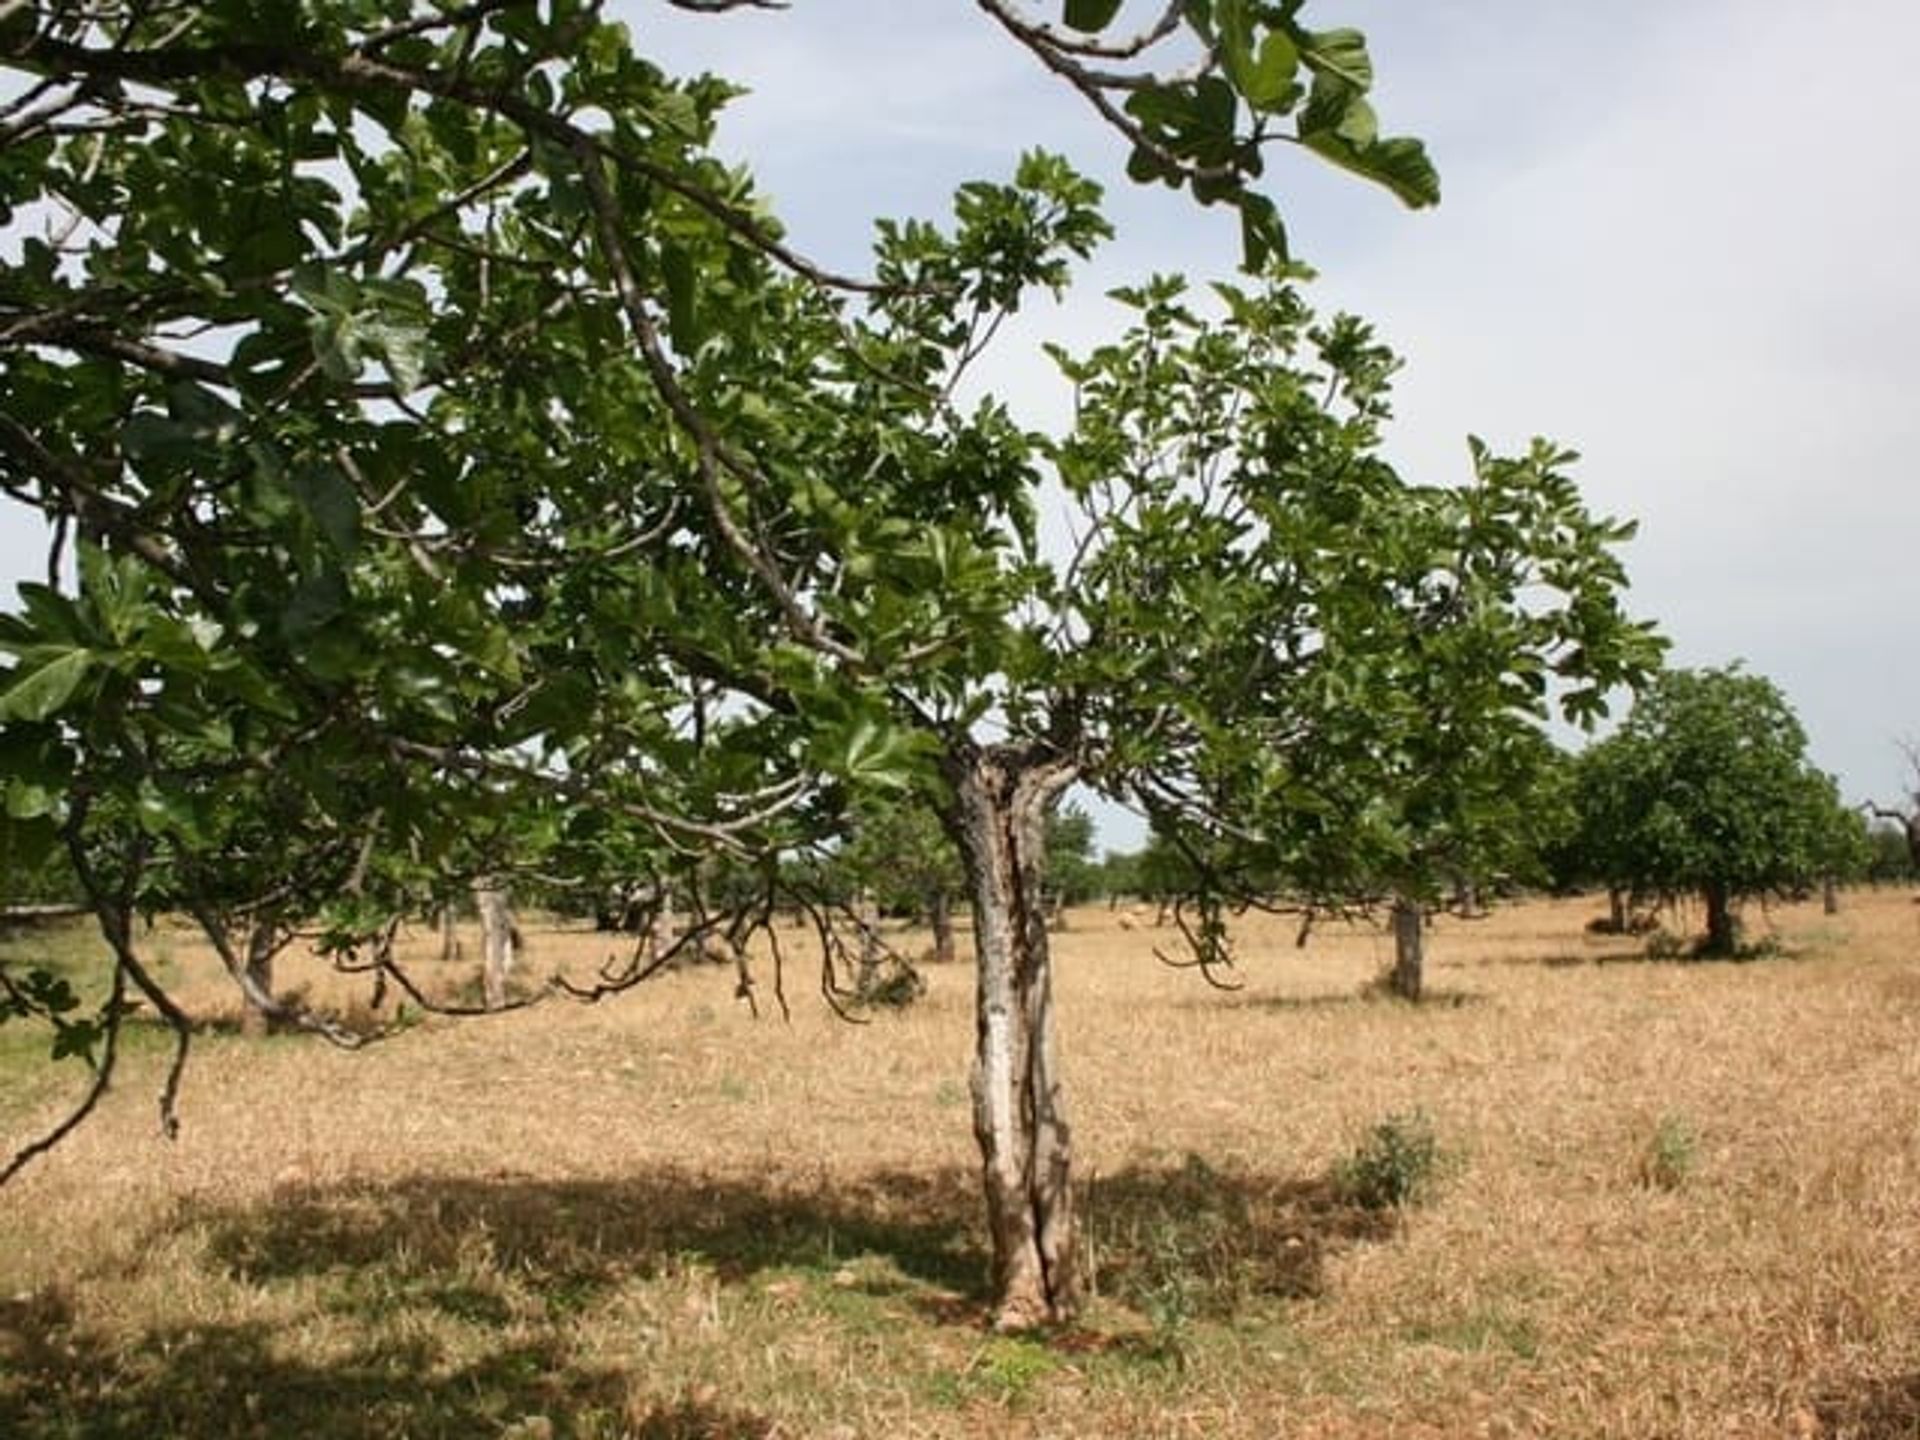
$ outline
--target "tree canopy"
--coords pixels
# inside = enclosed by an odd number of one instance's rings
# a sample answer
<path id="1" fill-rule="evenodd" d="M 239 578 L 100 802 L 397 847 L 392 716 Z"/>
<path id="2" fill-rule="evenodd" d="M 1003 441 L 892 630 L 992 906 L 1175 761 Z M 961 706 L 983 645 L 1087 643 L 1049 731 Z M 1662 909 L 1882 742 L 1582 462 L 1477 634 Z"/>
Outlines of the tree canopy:
<path id="1" fill-rule="evenodd" d="M 1663 672 L 1639 697 L 1622 730 L 1591 747 L 1578 761 L 1576 787 L 1579 834 L 1574 847 L 1587 869 L 1607 884 L 1650 897 L 1699 896 L 1707 911 L 1706 953 L 1726 954 L 1737 948 L 1734 908 L 1741 900 L 1790 892 L 1862 866 L 1865 836 L 1859 815 L 1841 806 L 1834 780 L 1808 763 L 1805 732 L 1781 691 L 1769 679 L 1733 667 Z"/>
<path id="2" fill-rule="evenodd" d="M 1552 709 L 1586 719 L 1652 662 L 1652 636 L 1622 610 L 1621 524 L 1588 515 L 1553 444 L 1507 458 L 1476 442 L 1462 484 L 1410 484 L 1378 454 L 1395 360 L 1361 320 L 1312 314 L 1260 179 L 1265 144 L 1282 137 L 1424 204 L 1437 193 L 1420 147 L 1376 133 L 1365 44 L 1354 31 L 1306 29 L 1297 4 L 1183 3 L 1135 37 L 1107 37 L 1116 4 L 1069 2 L 1062 31 L 991 0 L 981 8 L 1127 137 L 1134 173 L 1238 210 L 1253 278 L 1201 292 L 1163 276 L 1120 290 L 1128 332 L 1087 354 L 1055 353 L 1080 398 L 1070 434 L 1029 434 L 993 399 L 962 406 L 956 388 L 1027 295 L 1060 288 L 1106 233 L 1097 186 L 1037 148 L 1003 180 L 963 184 L 948 219 L 880 219 L 867 275 L 833 275 L 792 250 L 746 176 L 710 153 L 726 82 L 664 75 L 594 3 L 214 2 L 185 8 L 107 3 L 8 8 L 0 54 L 24 87 L 1 116 L 0 205 L 53 223 L 6 271 L 0 363 L 0 489 L 50 522 L 48 575 L 1 624 L 0 745 L 10 855 L 65 849 L 113 950 L 112 992 L 94 1022 L 16 989 L 108 1078 L 117 1021 L 136 990 L 188 1037 L 192 1028 L 143 959 L 133 917 L 178 907 L 210 921 L 317 917 L 341 962 L 409 984 L 390 943 L 406 912 L 465 879 L 536 865 L 592 892 L 641 868 L 691 891 L 723 860 L 732 939 L 767 923 L 783 855 L 838 841 L 876 794 L 930 804 L 962 855 L 975 919 L 978 1039 L 973 1091 L 1003 1323 L 1064 1317 L 1076 1303 L 1067 1120 L 1053 1048 L 1043 893 L 1047 818 L 1073 782 L 1143 808 L 1194 864 L 1202 962 L 1226 960 L 1219 908 L 1277 872 L 1331 891 L 1398 866 L 1414 872 L 1451 801 L 1416 784 L 1432 757 L 1485 739 L 1492 771 L 1447 774 L 1479 814 L 1520 738 Z M 1039 546 L 1035 495 L 1050 472 L 1078 517 L 1070 555 Z M 1140 57 L 1172 38 L 1198 48 L 1196 65 L 1160 76 Z M 587 993 L 633 985 L 655 964 L 639 950 Z"/>

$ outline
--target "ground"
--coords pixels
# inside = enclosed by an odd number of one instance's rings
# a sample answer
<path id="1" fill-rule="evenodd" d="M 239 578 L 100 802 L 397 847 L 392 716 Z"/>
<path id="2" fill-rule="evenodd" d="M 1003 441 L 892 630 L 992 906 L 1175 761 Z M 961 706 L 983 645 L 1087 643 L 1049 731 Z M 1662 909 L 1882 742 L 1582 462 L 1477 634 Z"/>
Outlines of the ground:
<path id="1" fill-rule="evenodd" d="M 1652 963 L 1583 930 L 1600 901 L 1530 902 L 1431 936 L 1432 1003 L 1417 1010 L 1364 992 L 1391 955 L 1384 934 L 1333 927 L 1296 950 L 1292 925 L 1257 918 L 1241 926 L 1244 989 L 1226 994 L 1154 960 L 1151 918 L 1079 910 L 1058 939 L 1060 1005 L 1095 1298 L 1083 1327 L 1050 1337 L 996 1338 L 983 1329 L 983 1240 L 965 1086 L 972 1023 L 967 966 L 934 968 L 922 1003 L 858 1026 L 832 1017 L 791 958 L 792 1020 L 747 1014 L 725 969 L 692 969 L 594 1009 L 555 1004 L 479 1022 L 430 1021 L 360 1055 L 293 1038 L 205 1037 L 186 1080 L 183 1133 L 168 1143 L 156 1126 L 157 1035 L 139 1035 L 129 1073 L 95 1123 L 0 1195 L 0 1433 L 11 1436 L 584 1437 L 1676 1436 L 1916 1437 L 1920 1424 L 1920 914 L 1911 891 L 1860 892 L 1833 918 L 1808 905 L 1748 917 L 1783 953 L 1748 963 Z M 1444 1153 L 1430 1198 L 1384 1215 L 1347 1205 L 1329 1179 L 1378 1122 L 1423 1111 Z M 14 1025 L 0 1031 L 0 1128 L 14 1145 L 55 1114 L 60 1095 Z M 229 1002 L 190 934 L 164 926 L 151 938 L 168 971 L 207 1014 Z M 600 938 L 530 926 L 532 971 L 602 954 Z M 450 987 L 474 968 L 422 962 Z M 15 937 L 15 956 L 62 941 Z"/>

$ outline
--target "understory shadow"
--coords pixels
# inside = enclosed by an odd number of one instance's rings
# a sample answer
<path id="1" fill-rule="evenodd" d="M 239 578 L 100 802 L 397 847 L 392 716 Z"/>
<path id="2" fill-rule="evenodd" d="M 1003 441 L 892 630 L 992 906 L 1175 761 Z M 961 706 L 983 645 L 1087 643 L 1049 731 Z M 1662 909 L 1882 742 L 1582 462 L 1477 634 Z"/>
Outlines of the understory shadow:
<path id="1" fill-rule="evenodd" d="M 1405 1007 L 1409 1012 L 1463 1009 L 1487 1004 L 1491 997 L 1485 992 L 1440 986 L 1427 986 L 1420 1000 L 1414 1003 L 1392 993 L 1374 979 L 1349 990 L 1302 995 L 1212 994 L 1175 1001 L 1182 1008 L 1215 1010 L 1241 1009 L 1284 1014 L 1375 1007 Z"/>
<path id="2" fill-rule="evenodd" d="M 1357 1206 L 1329 1179 L 1266 1176 L 1218 1169 L 1191 1155 L 1179 1169 L 1131 1169 L 1093 1180 L 1081 1201 L 1091 1279 L 1101 1292 L 1152 1314 L 1172 1309 L 1221 1320 L 1263 1301 L 1312 1299 L 1324 1292 L 1327 1260 L 1353 1244 L 1390 1237 L 1399 1222 L 1396 1213 Z"/>
<path id="3" fill-rule="evenodd" d="M 1826 1440 L 1911 1440 L 1920 1434 L 1920 1371 L 1908 1375 L 1867 1382 L 1848 1389 L 1830 1391 L 1815 1400 L 1814 1409 L 1823 1427 L 1819 1433 Z"/>
<path id="4" fill-rule="evenodd" d="M 142 1332 L 80 1314 L 58 1290 L 0 1302 L 0 1434 L 25 1440 L 170 1435 L 328 1440 L 489 1435 L 564 1440 L 636 1435 L 654 1440 L 759 1440 L 779 1430 L 769 1419 L 702 1398 L 678 1399 L 685 1376 L 661 1372 L 632 1316 L 655 1302 L 617 1293 L 662 1276 L 725 1289 L 779 1271 L 742 1303 L 792 1295 L 834 1324 L 835 1295 L 856 1287 L 899 1324 L 983 1324 L 987 1262 L 977 1176 L 959 1167 L 930 1173 L 885 1172 L 804 1189 L 668 1169 L 615 1182 L 453 1176 L 287 1189 L 247 1207 L 183 1209 L 152 1237 L 155 1248 L 181 1234 L 204 1240 L 205 1314 L 248 1310 L 220 1300 L 221 1287 L 244 1286 L 285 1319 L 151 1324 Z M 1089 1265 L 1101 1294 L 1146 1313 L 1173 1295 L 1185 1314 L 1223 1316 L 1258 1298 L 1301 1299 L 1321 1292 L 1327 1258 L 1344 1246 L 1390 1233 L 1393 1218 L 1343 1204 L 1328 1182 L 1220 1172 L 1193 1158 L 1180 1168 L 1136 1168 L 1092 1179 L 1079 1193 Z"/>

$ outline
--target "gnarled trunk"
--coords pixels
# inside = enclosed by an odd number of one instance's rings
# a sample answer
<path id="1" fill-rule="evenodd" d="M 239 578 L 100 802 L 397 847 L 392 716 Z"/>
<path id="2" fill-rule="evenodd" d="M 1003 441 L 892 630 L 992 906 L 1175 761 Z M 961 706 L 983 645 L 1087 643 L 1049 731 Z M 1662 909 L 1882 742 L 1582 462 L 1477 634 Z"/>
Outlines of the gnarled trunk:
<path id="1" fill-rule="evenodd" d="M 976 1053 L 972 1082 L 975 1135 L 980 1146 L 993 1254 L 992 1284 L 996 1327 L 1007 1331 L 1066 1320 L 1078 1304 L 1068 1122 L 1065 1114 L 1053 1021 L 1048 936 L 1041 886 L 1047 811 L 1075 776 L 1075 766 L 1037 747 L 1002 746 L 983 748 L 954 758 L 948 769 L 957 802 L 949 820 L 964 859 L 972 897 L 977 965 Z"/>
<path id="2" fill-rule="evenodd" d="M 1391 909 L 1395 944 L 1395 962 L 1389 977 L 1389 988 L 1395 994 L 1410 1001 L 1418 1002 L 1422 997 L 1424 974 L 1424 909 L 1415 901 L 1397 896 Z"/>

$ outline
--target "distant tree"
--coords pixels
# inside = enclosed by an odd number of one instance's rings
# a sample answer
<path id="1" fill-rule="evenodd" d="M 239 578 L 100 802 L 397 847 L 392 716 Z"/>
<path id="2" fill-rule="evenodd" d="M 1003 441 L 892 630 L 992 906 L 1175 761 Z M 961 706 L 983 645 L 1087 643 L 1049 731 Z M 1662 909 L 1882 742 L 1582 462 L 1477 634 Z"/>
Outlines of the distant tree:
<path id="1" fill-rule="evenodd" d="M 1774 683 L 1736 667 L 1664 672 L 1638 700 L 1621 731 L 1591 747 L 1579 762 L 1576 794 L 1584 865 L 1611 887 L 1641 897 L 1699 896 L 1705 904 L 1707 929 L 1700 953 L 1725 956 L 1737 950 L 1736 907 L 1745 899 L 1807 890 L 1829 874 L 1837 859 L 1854 853 L 1833 779 L 1807 762 L 1805 731 Z"/>
<path id="2" fill-rule="evenodd" d="M 965 893 L 965 876 L 958 851 L 931 804 L 911 796 L 876 798 L 858 810 L 851 838 L 827 866 L 847 893 L 867 891 L 883 911 L 911 914 L 924 920 L 932 932 L 935 963 L 951 963 L 957 956 L 953 919 L 953 903 Z"/>
<path id="3" fill-rule="evenodd" d="M 1870 802 L 1868 807 L 1875 817 L 1898 826 L 1908 852 L 1909 868 L 1915 875 L 1920 875 L 1920 745 L 1904 741 L 1901 747 L 1912 770 L 1912 786 L 1907 805 L 1889 807 Z"/>
<path id="4" fill-rule="evenodd" d="M 1916 866 L 1905 827 L 1877 820 L 1868 827 L 1869 856 L 1867 877 L 1873 884 L 1908 883 L 1920 878 L 1920 868 Z"/>
<path id="5" fill-rule="evenodd" d="M 1049 904 L 1057 908 L 1085 903 L 1100 893 L 1101 879 L 1100 868 L 1093 859 L 1094 825 L 1091 815 L 1080 805 L 1065 802 L 1050 812 L 1046 824 L 1046 860 L 1043 878 Z"/>

